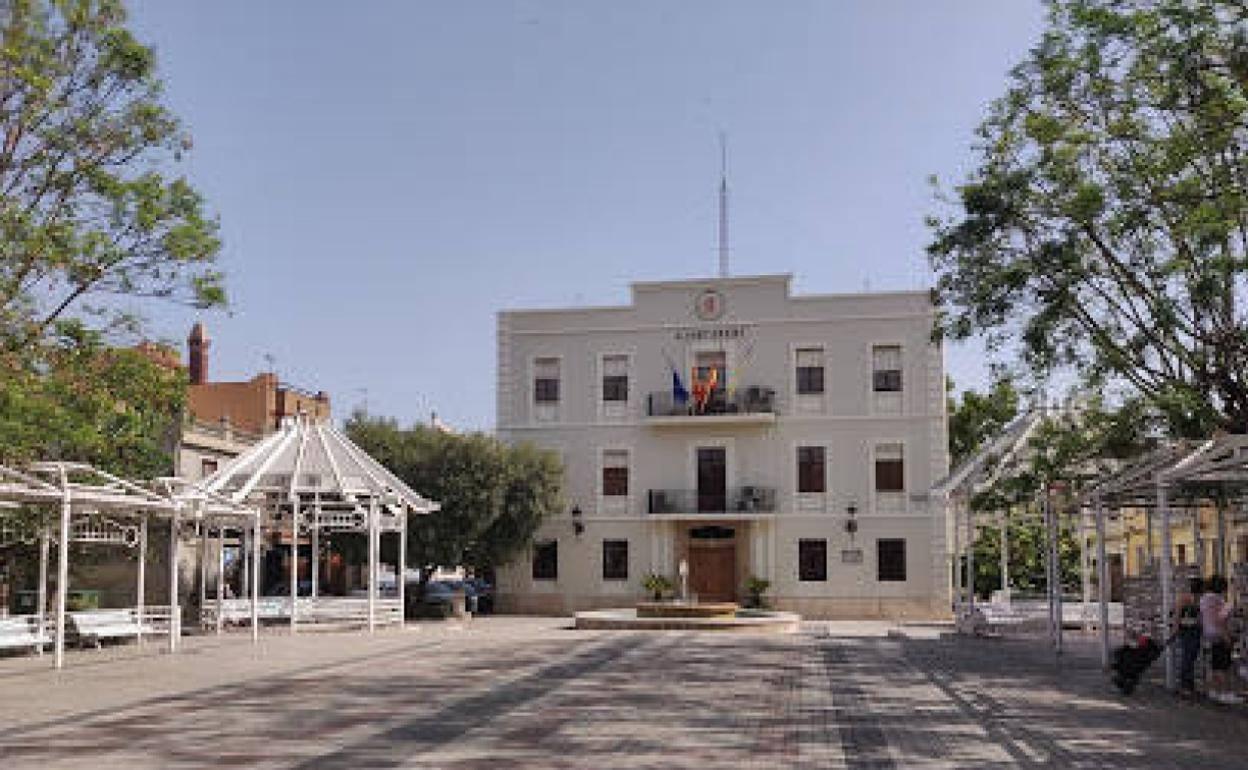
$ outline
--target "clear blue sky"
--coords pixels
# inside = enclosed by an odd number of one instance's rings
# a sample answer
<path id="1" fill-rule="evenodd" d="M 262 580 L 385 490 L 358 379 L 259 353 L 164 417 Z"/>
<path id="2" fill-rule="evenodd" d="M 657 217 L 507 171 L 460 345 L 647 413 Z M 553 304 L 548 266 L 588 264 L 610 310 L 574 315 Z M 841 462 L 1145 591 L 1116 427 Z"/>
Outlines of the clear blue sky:
<path id="1" fill-rule="evenodd" d="M 706 276 L 714 273 L 719 130 L 729 134 L 733 273 L 793 272 L 797 292 L 831 292 L 928 286 L 923 218 L 936 207 L 926 177 L 955 182 L 968 167 L 974 127 L 1041 30 L 1044 11 L 1038 0 L 803 2 L 314 2 L 310 0 L 137 0 L 131 3 L 135 31 L 157 48 L 170 102 L 196 140 L 187 170 L 221 218 L 232 311 L 201 315 L 214 339 L 213 378 L 245 378 L 262 369 L 270 352 L 283 380 L 331 393 L 340 418 L 367 396 L 369 411 L 413 421 L 433 411 L 459 427 L 492 427 L 495 312 L 501 308 L 626 303 L 629 281 Z M 949 351 L 948 368 L 960 385 L 984 383 L 982 352 L 974 345 Z M 155 336 L 182 341 L 195 314 L 148 306 Z"/>

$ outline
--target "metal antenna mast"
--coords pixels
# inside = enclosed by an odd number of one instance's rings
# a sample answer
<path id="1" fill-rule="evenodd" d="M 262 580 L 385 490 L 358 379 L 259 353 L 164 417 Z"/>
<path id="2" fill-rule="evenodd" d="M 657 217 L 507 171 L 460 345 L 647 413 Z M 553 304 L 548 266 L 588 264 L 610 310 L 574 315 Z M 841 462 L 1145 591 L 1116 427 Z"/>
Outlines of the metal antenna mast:
<path id="1" fill-rule="evenodd" d="M 726 178 L 726 141 L 725 134 L 721 131 L 719 136 L 721 148 L 721 181 L 719 189 L 719 274 L 721 278 L 726 278 L 729 274 L 728 216 L 728 190 Z"/>

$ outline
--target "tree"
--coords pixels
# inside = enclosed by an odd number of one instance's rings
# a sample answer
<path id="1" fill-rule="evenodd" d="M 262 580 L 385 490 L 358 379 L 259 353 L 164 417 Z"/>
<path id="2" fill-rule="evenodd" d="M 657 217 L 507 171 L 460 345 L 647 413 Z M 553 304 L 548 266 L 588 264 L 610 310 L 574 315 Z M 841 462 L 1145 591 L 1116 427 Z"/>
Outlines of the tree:
<path id="1" fill-rule="evenodd" d="M 163 104 L 154 51 L 136 40 L 125 26 L 126 16 L 121 0 L 8 0 L 0 6 L 0 349 L 12 355 L 43 344 L 61 319 L 78 316 L 106 329 L 135 320 L 108 299 L 119 296 L 169 299 L 206 307 L 223 304 L 222 275 L 211 267 L 220 248 L 215 221 L 206 216 L 200 194 L 183 178 L 166 178 L 167 171 L 190 145 L 177 119 Z"/>
<path id="2" fill-rule="evenodd" d="M 1008 379 L 1001 379 L 994 383 L 987 394 L 981 394 L 973 390 L 963 391 L 960 404 L 956 398 L 949 398 L 948 409 L 948 428 L 951 465 L 956 466 L 1004 429 L 1019 413 L 1019 395 Z"/>
<path id="3" fill-rule="evenodd" d="M 346 423 L 346 433 L 362 448 L 423 495 L 441 503 L 440 511 L 412 519 L 408 532 L 409 563 L 423 567 L 425 576 L 436 567 L 467 566 L 486 571 L 510 560 L 530 545 L 542 520 L 563 509 L 562 466 L 554 453 L 528 445 L 510 446 L 486 434 L 448 434 L 419 424 L 403 429 L 392 419 L 371 417 L 357 411 Z"/>
<path id="4" fill-rule="evenodd" d="M 185 400 L 186 380 L 183 372 L 160 367 L 136 350 L 106 348 L 96 333 L 67 324 L 60 327 L 65 334 L 38 359 L 38 365 L 13 365 L 22 358 L 0 358 L 0 463 L 55 459 L 84 461 L 123 476 L 147 478 L 168 474 L 172 463 L 168 448 Z"/>
<path id="5" fill-rule="evenodd" d="M 1177 434 L 1204 435 L 1214 427 L 1248 431 L 1248 319 L 1242 306 L 1248 266 L 1248 6 L 1240 0 L 1052 0 L 1047 31 L 1028 57 L 1013 70 L 1010 88 L 991 107 L 977 134 L 978 167 L 956 191 L 951 215 L 930 220 L 934 237 L 927 251 L 937 276 L 936 299 L 943 313 L 936 333 L 960 339 L 983 334 L 994 352 L 1016 340 L 1018 370 L 1041 381 L 1057 372 L 1069 372 L 1092 393 L 1109 388 L 1159 409 Z"/>

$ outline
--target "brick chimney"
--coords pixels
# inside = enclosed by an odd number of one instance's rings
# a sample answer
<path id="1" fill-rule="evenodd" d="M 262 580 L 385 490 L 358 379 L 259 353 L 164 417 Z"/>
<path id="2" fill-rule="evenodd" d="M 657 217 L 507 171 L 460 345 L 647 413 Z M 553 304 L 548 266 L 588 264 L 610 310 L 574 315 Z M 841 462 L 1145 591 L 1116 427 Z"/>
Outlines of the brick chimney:
<path id="1" fill-rule="evenodd" d="M 192 329 L 188 338 L 189 366 L 189 376 L 191 384 L 203 384 L 207 381 L 208 373 L 208 349 L 210 345 L 210 340 L 202 323 L 197 322 Z"/>

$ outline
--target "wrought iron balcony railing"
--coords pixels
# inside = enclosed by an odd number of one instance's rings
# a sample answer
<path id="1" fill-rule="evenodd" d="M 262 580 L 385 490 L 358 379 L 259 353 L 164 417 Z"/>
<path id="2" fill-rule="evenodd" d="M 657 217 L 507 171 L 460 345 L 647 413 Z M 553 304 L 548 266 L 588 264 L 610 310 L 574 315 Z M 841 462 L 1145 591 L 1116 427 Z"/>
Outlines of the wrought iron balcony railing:
<path id="1" fill-rule="evenodd" d="M 773 388 L 749 387 L 735 391 L 731 395 L 720 389 L 711 394 L 703 409 L 698 409 L 692 397 L 682 402 L 676 400 L 671 391 L 662 391 L 650 393 L 647 398 L 647 416 L 656 417 L 717 416 L 743 414 L 774 414 L 776 410 L 776 394 Z"/>
<path id="2" fill-rule="evenodd" d="M 736 513 L 771 513 L 777 509 L 777 490 L 773 487 L 747 485 L 720 492 L 708 493 L 690 489 L 651 489 L 648 494 L 648 511 L 652 514 L 672 514 L 695 513 L 715 514 Z"/>

